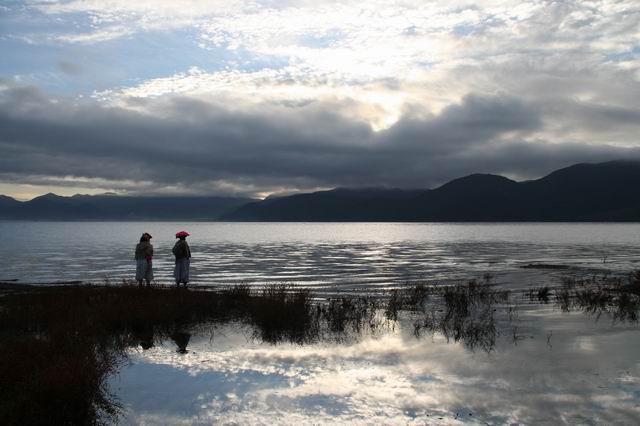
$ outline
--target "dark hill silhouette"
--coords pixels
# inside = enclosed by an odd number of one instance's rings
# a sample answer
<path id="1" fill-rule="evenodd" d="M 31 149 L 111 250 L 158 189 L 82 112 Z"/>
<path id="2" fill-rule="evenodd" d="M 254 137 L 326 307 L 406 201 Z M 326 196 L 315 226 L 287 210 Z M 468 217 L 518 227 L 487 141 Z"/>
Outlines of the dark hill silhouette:
<path id="1" fill-rule="evenodd" d="M 173 197 L 169 196 L 153 197 L 143 197 L 108 195 L 77 195 L 70 197 L 64 197 L 49 193 L 25 202 L 19 202 L 9 197 L 0 198 L 0 219 L 25 220 L 217 220 L 220 216 L 254 200 L 246 198 L 222 197 Z"/>
<path id="2" fill-rule="evenodd" d="M 515 215 L 521 208 L 521 196 L 518 183 L 502 176 L 486 174 L 474 174 L 450 182 L 436 189 L 426 192 L 416 200 L 414 211 L 416 215 L 409 220 L 422 220 L 426 218 L 433 221 L 479 221 L 506 220 L 507 211 L 509 216 Z"/>
<path id="3" fill-rule="evenodd" d="M 47 194 L 27 202 L 19 202 L 9 197 L 0 196 L 0 219 L 45 220 L 219 220 L 246 221 L 640 221 L 640 161 L 613 161 L 599 164 L 579 164 L 558 170 L 538 180 L 517 182 L 501 176 L 486 174 L 475 174 L 457 179 L 431 190 L 408 190 L 377 188 L 351 189 L 341 188 L 311 193 L 269 197 L 261 201 L 242 198 L 220 197 L 137 197 L 110 195 L 61 197 L 54 194 Z"/>
<path id="4" fill-rule="evenodd" d="M 10 197 L 2 195 L 0 195 L 0 211 L 18 206 L 19 204 L 20 206 L 20 202 Z"/>
<path id="5" fill-rule="evenodd" d="M 56 219 L 79 220 L 96 217 L 99 213 L 99 208 L 93 204 L 85 202 L 82 200 L 61 196 L 51 193 L 49 193 L 35 198 L 30 201 L 22 203 L 10 210 L 17 218 L 30 220 L 45 217 L 49 219 Z"/>
<path id="6" fill-rule="evenodd" d="M 531 214 L 544 220 L 640 220 L 640 215 L 637 214 L 640 203 L 640 162 L 619 160 L 605 163 L 593 164 L 579 164 L 556 171 L 536 181 L 524 182 L 525 191 L 531 198 L 540 201 L 535 205 L 530 206 Z"/>
<path id="7" fill-rule="evenodd" d="M 415 199 L 424 190 L 407 190 L 374 188 L 360 189 L 349 189 L 339 188 L 337 189 L 306 194 L 300 194 L 270 199 L 245 205 L 229 215 L 223 216 L 223 220 L 264 221 L 360 221 L 393 220 L 403 212 L 405 201 Z"/>
<path id="8" fill-rule="evenodd" d="M 223 220 L 256 221 L 640 221 L 640 161 L 613 161 L 599 164 L 579 164 L 556 171 L 538 180 L 517 182 L 498 175 L 475 174 L 454 180 L 433 190 L 409 191 L 380 189 L 323 191 L 309 194 L 301 194 L 248 204 L 230 214 L 223 216 Z"/>

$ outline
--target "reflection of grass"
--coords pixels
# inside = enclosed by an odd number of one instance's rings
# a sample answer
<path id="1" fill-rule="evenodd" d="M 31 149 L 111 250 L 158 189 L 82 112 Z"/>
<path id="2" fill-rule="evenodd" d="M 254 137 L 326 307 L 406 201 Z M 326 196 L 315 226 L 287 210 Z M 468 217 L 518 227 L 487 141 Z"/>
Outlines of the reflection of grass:
<path id="1" fill-rule="evenodd" d="M 549 301 L 552 292 L 550 286 L 543 286 L 543 287 L 532 289 L 528 291 L 529 299 L 532 301 L 536 300 L 542 303 L 547 304 Z"/>
<path id="2" fill-rule="evenodd" d="M 495 290 L 490 284 L 488 279 L 483 283 L 479 283 L 474 280 L 464 284 L 449 286 L 435 286 L 429 287 L 426 293 L 430 294 L 435 302 L 429 309 L 424 309 L 420 315 L 414 317 L 414 333 L 418 336 L 426 332 L 433 333 L 441 333 L 447 340 L 462 341 L 469 349 L 480 348 L 486 351 L 491 351 L 494 347 L 497 334 L 495 315 L 497 304 L 507 302 L 509 298 L 509 292 Z"/>
<path id="3" fill-rule="evenodd" d="M 1 339 L 0 364 L 0 417 L 4 425 L 41 424 L 81 424 L 92 423 L 100 417 L 106 421 L 115 420 L 120 407 L 107 392 L 105 382 L 106 377 L 115 371 L 120 358 L 108 347 L 100 346 L 83 336 L 74 336 L 65 332 L 61 333 L 55 332 L 51 334 L 36 334 L 28 336 L 5 336 Z"/>
<path id="4" fill-rule="evenodd" d="M 604 313 L 610 314 L 615 321 L 626 321 L 635 322 L 639 321 L 640 303 L 640 272 L 636 271 L 625 280 L 619 277 L 593 277 L 585 279 L 575 279 L 569 278 L 564 280 L 562 287 L 556 290 L 556 302 L 561 309 L 566 312 L 577 310 L 600 317 Z"/>
<path id="5" fill-rule="evenodd" d="M 311 292 L 306 289 L 297 289 L 285 284 L 279 285 L 275 284 L 266 286 L 257 294 L 249 293 L 245 303 L 240 312 L 248 314 L 249 321 L 263 340 L 270 342 L 289 341 L 299 343 L 304 343 L 317 333 L 313 319 L 313 311 L 311 307 Z"/>
<path id="6" fill-rule="evenodd" d="M 486 276 L 483 282 L 472 280 L 464 284 L 448 285 L 428 285 L 420 284 L 399 290 L 392 290 L 386 304 L 384 312 L 388 320 L 397 321 L 401 312 L 409 313 L 413 322 L 414 334 L 418 337 L 426 333 L 440 333 L 449 341 L 462 342 L 470 349 L 480 348 L 486 351 L 491 351 L 495 344 L 497 333 L 495 314 L 498 304 L 508 304 L 510 292 L 495 289 L 491 283 L 491 276 Z M 508 321 L 514 314 L 510 311 Z"/>
<path id="7" fill-rule="evenodd" d="M 75 424 L 109 422 L 116 419 L 120 408 L 105 388 L 105 378 L 114 372 L 125 357 L 126 349 L 137 344 L 147 349 L 160 339 L 173 338 L 181 349 L 186 351 L 188 330 L 200 324 L 225 321 L 239 321 L 252 326 L 256 337 L 268 343 L 290 342 L 301 344 L 328 339 L 339 340 L 395 325 L 398 321 L 411 320 L 416 336 L 438 333 L 471 349 L 492 350 L 499 334 L 497 313 L 502 313 L 505 323 L 518 319 L 518 312 L 509 292 L 497 290 L 487 277 L 484 281 L 445 286 L 420 284 L 390 291 L 383 296 L 343 296 L 317 302 L 309 290 L 278 284 L 255 288 L 245 285 L 232 286 L 215 291 L 194 289 L 139 288 L 135 286 L 74 286 L 39 288 L 6 294 L 0 298 L 0 414 L 4 424 Z M 597 278 L 586 280 L 566 280 L 560 288 L 534 288 L 527 292 L 531 301 L 544 302 L 553 298 L 564 311 L 579 310 L 599 315 L 605 312 L 622 321 L 637 321 L 640 308 L 640 275 L 634 274 L 628 280 Z M 514 328 L 514 343 L 519 336 Z"/>

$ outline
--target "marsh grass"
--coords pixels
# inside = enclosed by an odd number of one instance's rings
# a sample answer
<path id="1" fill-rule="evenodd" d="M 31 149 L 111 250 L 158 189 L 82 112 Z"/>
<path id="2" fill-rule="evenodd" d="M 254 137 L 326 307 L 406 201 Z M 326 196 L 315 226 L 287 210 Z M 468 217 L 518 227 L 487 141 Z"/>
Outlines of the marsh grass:
<path id="1" fill-rule="evenodd" d="M 391 325 L 384 317 L 378 315 L 381 305 L 381 299 L 371 296 L 343 296 L 330 299 L 325 303 L 318 304 L 316 308 L 321 332 L 320 337 L 324 340 L 335 340 L 339 341 L 358 336 L 366 332 L 374 333 L 379 330 Z"/>
<path id="2" fill-rule="evenodd" d="M 564 279 L 562 285 L 555 293 L 556 303 L 563 312 L 581 311 L 599 318 L 604 314 L 608 314 L 614 322 L 638 322 L 640 309 L 640 272 L 636 271 L 625 278 L 621 277 L 611 277 L 607 276 L 601 277 L 594 276 L 582 279 L 568 278 Z"/>
<path id="3" fill-rule="evenodd" d="M 307 289 L 297 288 L 288 284 L 274 284 L 265 286 L 257 295 L 250 292 L 247 300 L 248 304 L 243 306 L 240 312 L 248 315 L 248 321 L 254 328 L 256 336 L 269 343 L 276 343 L 287 341 L 299 344 L 307 343 L 314 340 L 318 326 L 311 304 L 312 300 L 311 292 Z"/>
<path id="4" fill-rule="evenodd" d="M 548 286 L 539 287 L 530 289 L 525 292 L 525 294 L 528 298 L 532 302 L 538 301 L 537 302 L 545 304 L 549 303 L 550 299 L 552 295 L 552 289 Z"/>
<path id="5" fill-rule="evenodd" d="M 472 350 L 479 348 L 487 352 L 493 351 L 498 334 L 496 314 L 499 305 L 509 303 L 509 291 L 496 290 L 491 284 L 490 279 L 486 278 L 483 283 L 473 280 L 465 284 L 461 284 L 445 286 L 432 286 L 423 291 L 435 302 L 430 305 L 424 305 L 428 309 L 423 309 L 420 315 L 415 316 L 413 326 L 415 335 L 419 336 L 426 333 L 434 334 L 439 332 L 449 341 L 461 342 L 468 348 Z"/>

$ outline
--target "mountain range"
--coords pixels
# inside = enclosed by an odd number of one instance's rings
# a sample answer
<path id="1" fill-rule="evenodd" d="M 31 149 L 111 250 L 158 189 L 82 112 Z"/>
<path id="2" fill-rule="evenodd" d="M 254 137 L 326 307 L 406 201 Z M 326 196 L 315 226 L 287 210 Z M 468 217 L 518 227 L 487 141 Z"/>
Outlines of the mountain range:
<path id="1" fill-rule="evenodd" d="M 0 195 L 0 219 L 43 220 L 216 220 L 239 221 L 402 221 L 412 222 L 455 221 L 640 221 L 640 161 L 619 160 L 595 164 L 578 164 L 558 170 L 537 180 L 518 182 L 502 176 L 487 174 L 474 174 L 454 180 L 434 189 L 410 190 L 379 188 L 351 189 L 346 188 L 277 197 L 273 196 L 262 200 L 236 197 L 141 197 L 110 195 L 79 195 L 68 197 L 47 194 L 29 201 L 22 202 Z"/>
<path id="2" fill-rule="evenodd" d="M 217 220 L 223 215 L 255 200 L 248 198 L 220 197 L 189 197 L 167 196 L 154 197 L 107 195 L 75 195 L 67 198 L 50 193 L 25 202 L 21 202 L 7 196 L 0 196 L 0 219 L 21 220 L 172 220 Z"/>
<path id="3" fill-rule="evenodd" d="M 540 179 L 521 182 L 517 182 L 501 176 L 488 174 L 475 174 L 457 179 L 431 190 L 366 189 L 337 189 L 307 194 L 301 194 L 249 203 L 222 217 L 223 220 L 240 221 L 403 221 L 418 222 L 441 221 L 640 221 L 640 161 L 618 161 L 595 164 L 579 164 L 558 170 Z"/>

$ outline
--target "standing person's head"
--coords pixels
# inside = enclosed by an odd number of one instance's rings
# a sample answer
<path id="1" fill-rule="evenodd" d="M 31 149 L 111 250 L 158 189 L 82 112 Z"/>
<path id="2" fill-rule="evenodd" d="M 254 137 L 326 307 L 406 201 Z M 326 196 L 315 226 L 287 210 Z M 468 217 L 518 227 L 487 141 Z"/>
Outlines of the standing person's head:
<path id="1" fill-rule="evenodd" d="M 188 232 L 184 231 L 179 231 L 181 232 L 176 233 L 175 237 L 180 239 L 181 240 L 186 240 L 186 237 L 190 235 Z"/>
<path id="2" fill-rule="evenodd" d="M 140 242 L 149 241 L 150 241 L 152 237 L 149 233 L 145 232 L 146 233 L 143 233 L 140 239 Z"/>

